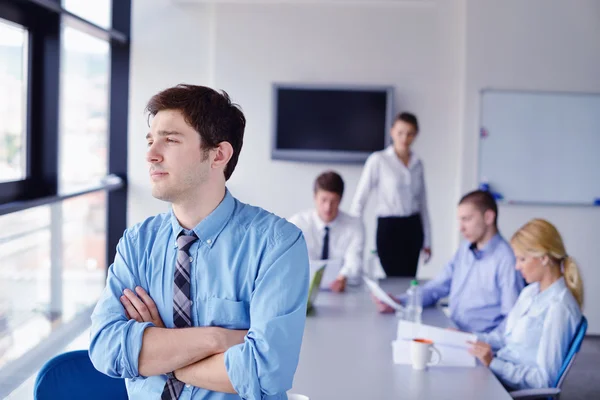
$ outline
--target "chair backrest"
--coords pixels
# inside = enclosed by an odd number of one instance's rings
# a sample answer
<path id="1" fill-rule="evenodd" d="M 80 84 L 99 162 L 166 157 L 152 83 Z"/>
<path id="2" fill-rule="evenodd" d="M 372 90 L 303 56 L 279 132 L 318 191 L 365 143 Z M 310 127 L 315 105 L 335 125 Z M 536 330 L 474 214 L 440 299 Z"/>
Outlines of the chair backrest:
<path id="1" fill-rule="evenodd" d="M 98 400 L 102 399 L 127 400 L 128 398 L 124 379 L 115 379 L 107 376 L 96 370 L 89 357 L 87 350 L 79 350 L 61 354 L 48 361 L 42 368 L 37 376 L 34 388 L 34 400 L 77 399 Z"/>
<path id="2" fill-rule="evenodd" d="M 575 360 L 576 356 L 580 349 L 587 330 L 588 323 L 586 318 L 583 315 L 576 332 L 576 333 L 570 344 L 568 353 L 562 366 L 559 372 L 555 387 L 560 389 L 571 367 Z"/>

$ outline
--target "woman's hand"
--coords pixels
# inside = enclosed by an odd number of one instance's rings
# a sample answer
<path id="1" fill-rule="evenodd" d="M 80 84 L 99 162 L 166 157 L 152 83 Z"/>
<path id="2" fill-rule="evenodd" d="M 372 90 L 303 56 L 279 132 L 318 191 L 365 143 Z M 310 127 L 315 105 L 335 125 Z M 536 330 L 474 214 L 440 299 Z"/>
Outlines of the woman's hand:
<path id="1" fill-rule="evenodd" d="M 432 255 L 432 251 L 430 247 L 426 247 L 422 250 L 424 254 L 424 263 L 428 263 L 430 260 Z"/>
<path id="2" fill-rule="evenodd" d="M 487 343 L 478 341 L 476 342 L 467 342 L 473 346 L 469 349 L 469 353 L 477 358 L 488 368 L 493 358 L 493 352 L 490 345 Z"/>

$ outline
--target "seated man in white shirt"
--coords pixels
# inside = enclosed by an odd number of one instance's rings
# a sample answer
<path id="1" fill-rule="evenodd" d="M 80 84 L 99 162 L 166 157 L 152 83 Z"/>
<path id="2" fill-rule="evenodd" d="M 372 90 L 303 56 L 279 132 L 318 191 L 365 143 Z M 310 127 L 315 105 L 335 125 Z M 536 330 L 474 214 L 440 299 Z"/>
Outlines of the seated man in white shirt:
<path id="1" fill-rule="evenodd" d="M 364 241 L 364 229 L 362 221 L 338 209 L 343 195 L 344 183 L 340 175 L 332 171 L 327 171 L 318 176 L 314 184 L 314 196 L 315 208 L 293 215 L 289 221 L 301 229 L 305 237 L 310 260 L 341 260 L 341 267 L 336 278 L 330 285 L 330 289 L 336 292 L 344 291 L 348 279 L 358 278 L 362 264 Z"/>

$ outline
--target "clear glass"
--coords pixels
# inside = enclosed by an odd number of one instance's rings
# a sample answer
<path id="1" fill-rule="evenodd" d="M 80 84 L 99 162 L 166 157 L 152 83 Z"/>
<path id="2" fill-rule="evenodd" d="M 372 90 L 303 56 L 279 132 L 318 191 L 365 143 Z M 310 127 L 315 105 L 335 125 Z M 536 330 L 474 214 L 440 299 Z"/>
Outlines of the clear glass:
<path id="1" fill-rule="evenodd" d="M 63 0 L 62 3 L 64 8 L 68 11 L 82 18 L 99 26 L 107 29 L 111 27 L 112 11 L 112 0 Z"/>
<path id="2" fill-rule="evenodd" d="M 63 319 L 69 320 L 79 312 L 94 305 L 97 301 L 104 287 L 107 266 L 106 259 L 106 201 L 107 197 L 105 192 L 96 192 L 70 199 L 63 202 L 62 222 L 63 260 L 62 286 L 63 302 Z"/>
<path id="3" fill-rule="evenodd" d="M 31 350 L 47 338 L 60 326 L 73 320 L 80 312 L 93 306 L 97 301 L 104 286 L 107 266 L 106 259 L 106 205 L 107 197 L 105 192 L 95 192 L 59 203 L 35 208 L 6 215 L 0 217 L 0 368 Z M 51 265 L 54 259 L 61 265 Z M 60 240 L 52 236 L 54 234 L 60 235 Z M 52 254 L 53 242 L 56 248 Z M 53 290 L 55 294 L 53 304 Z"/>
<path id="4" fill-rule="evenodd" d="M 107 158 L 109 111 L 110 51 L 109 43 L 91 36 L 66 25 L 63 30 L 61 70 L 60 115 L 59 186 L 61 190 L 88 185 L 96 182 L 107 174 Z"/>
<path id="5" fill-rule="evenodd" d="M 0 216 L 0 368 L 9 361 L 16 359 L 38 343 L 40 339 L 50 333 L 50 327 L 44 314 L 50 303 L 50 273 L 51 219 L 50 206 L 43 206 L 19 212 Z"/>
<path id="6" fill-rule="evenodd" d="M 28 33 L 26 29 L 9 21 L 0 19 L 0 182 L 16 181 L 25 179 L 27 174 L 26 166 L 27 144 L 27 95 Z"/>

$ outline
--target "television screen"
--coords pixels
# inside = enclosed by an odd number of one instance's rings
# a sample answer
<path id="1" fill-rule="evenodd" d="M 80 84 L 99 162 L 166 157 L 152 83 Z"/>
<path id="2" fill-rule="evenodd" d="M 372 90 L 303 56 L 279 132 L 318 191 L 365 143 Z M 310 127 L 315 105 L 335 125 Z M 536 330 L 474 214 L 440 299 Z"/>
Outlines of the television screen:
<path id="1" fill-rule="evenodd" d="M 381 150 L 385 147 L 391 122 L 391 114 L 393 90 L 391 87 L 349 87 L 299 86 L 274 85 L 274 128 L 272 158 L 277 159 L 304 161 L 347 162 L 363 162 L 371 152 Z"/>

